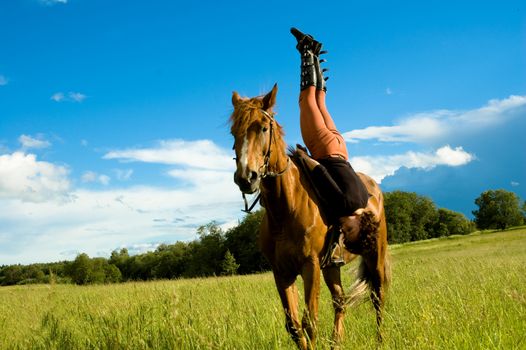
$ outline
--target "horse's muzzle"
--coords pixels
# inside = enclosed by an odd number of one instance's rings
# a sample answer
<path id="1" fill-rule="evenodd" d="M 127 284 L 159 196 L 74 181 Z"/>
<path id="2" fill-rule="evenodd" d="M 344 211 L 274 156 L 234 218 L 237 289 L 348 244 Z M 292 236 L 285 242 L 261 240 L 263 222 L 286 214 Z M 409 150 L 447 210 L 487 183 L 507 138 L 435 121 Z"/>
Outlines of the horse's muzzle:
<path id="1" fill-rule="evenodd" d="M 239 188 L 241 192 L 247 194 L 251 194 L 257 191 L 259 187 L 260 178 L 258 173 L 254 171 L 249 171 L 241 175 L 239 171 L 234 172 L 234 181 Z"/>

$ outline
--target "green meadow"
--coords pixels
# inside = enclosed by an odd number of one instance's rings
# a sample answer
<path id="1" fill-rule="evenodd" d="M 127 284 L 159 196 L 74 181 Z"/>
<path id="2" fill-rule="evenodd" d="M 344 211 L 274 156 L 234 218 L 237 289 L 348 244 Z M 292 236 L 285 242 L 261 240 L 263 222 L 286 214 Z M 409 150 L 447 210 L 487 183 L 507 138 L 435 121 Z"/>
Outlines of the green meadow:
<path id="1" fill-rule="evenodd" d="M 295 347 L 285 330 L 284 317 L 270 273 L 257 275 L 87 286 L 63 285 L 37 285 L 0 287 L 0 349 L 289 349 Z M 345 323 L 346 335 L 342 349 L 526 349 L 526 227 L 506 231 L 487 232 L 391 246 L 393 279 L 386 308 L 383 328 L 384 342 L 380 345 L 376 343 L 374 314 L 370 301 L 348 310 Z M 333 314 L 329 292 L 322 284 L 318 348 L 329 348 Z M 346 286 L 351 284 L 355 263 L 342 269 Z"/>

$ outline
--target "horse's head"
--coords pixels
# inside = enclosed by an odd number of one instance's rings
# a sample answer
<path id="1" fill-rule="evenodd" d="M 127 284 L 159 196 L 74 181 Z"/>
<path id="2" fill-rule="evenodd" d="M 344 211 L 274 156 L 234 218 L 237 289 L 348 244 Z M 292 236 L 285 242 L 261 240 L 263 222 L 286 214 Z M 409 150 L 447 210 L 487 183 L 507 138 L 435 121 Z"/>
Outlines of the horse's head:
<path id="1" fill-rule="evenodd" d="M 245 98 L 240 97 L 238 93 L 234 92 L 232 98 L 232 102 L 234 109 L 230 119 L 231 123 L 231 133 L 235 139 L 233 148 L 236 154 L 236 162 L 237 168 L 234 175 L 234 181 L 243 193 L 251 194 L 257 191 L 262 177 L 266 175 L 268 170 L 270 159 L 270 152 L 272 145 L 273 135 L 281 135 L 281 129 L 274 120 L 272 109 L 276 101 L 277 85 L 274 85 L 273 89 L 263 97 Z"/>

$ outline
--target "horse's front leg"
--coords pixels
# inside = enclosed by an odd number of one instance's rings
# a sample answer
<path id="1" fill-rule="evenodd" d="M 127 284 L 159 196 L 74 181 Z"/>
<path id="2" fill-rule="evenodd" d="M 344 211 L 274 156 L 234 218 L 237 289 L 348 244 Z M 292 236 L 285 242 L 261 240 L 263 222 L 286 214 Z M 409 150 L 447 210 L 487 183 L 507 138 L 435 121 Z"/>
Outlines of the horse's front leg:
<path id="1" fill-rule="evenodd" d="M 298 291 L 295 282 L 295 278 L 285 278 L 274 271 L 274 276 L 276 285 L 284 310 L 286 318 L 286 328 L 289 333 L 300 349 L 304 350 L 308 348 L 307 340 L 302 330 L 302 327 L 300 321 L 298 307 Z"/>
<path id="2" fill-rule="evenodd" d="M 302 271 L 302 276 L 304 283 L 305 302 L 307 307 L 303 316 L 302 325 L 308 336 L 312 347 L 314 348 L 317 334 L 318 308 L 320 287 L 320 269 L 318 257 L 311 257 L 304 265 Z"/>

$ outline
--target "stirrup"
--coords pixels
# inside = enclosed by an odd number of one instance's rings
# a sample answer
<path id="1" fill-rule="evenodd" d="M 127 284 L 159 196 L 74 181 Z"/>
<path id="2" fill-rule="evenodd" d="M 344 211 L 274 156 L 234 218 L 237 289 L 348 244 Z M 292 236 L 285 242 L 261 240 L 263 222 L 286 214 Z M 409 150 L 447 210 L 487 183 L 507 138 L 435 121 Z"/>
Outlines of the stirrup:
<path id="1" fill-rule="evenodd" d="M 342 242 L 341 235 L 337 227 L 330 227 L 328 232 L 330 235 L 327 249 L 321 260 L 320 265 L 322 269 L 329 267 L 340 267 L 345 264 L 344 255 L 344 250 Z"/>
<path id="2" fill-rule="evenodd" d="M 345 265 L 345 261 L 343 258 L 343 247 L 338 243 L 340 242 L 335 242 L 331 248 L 331 260 L 329 265 L 327 266 L 332 266 L 339 267 Z"/>

